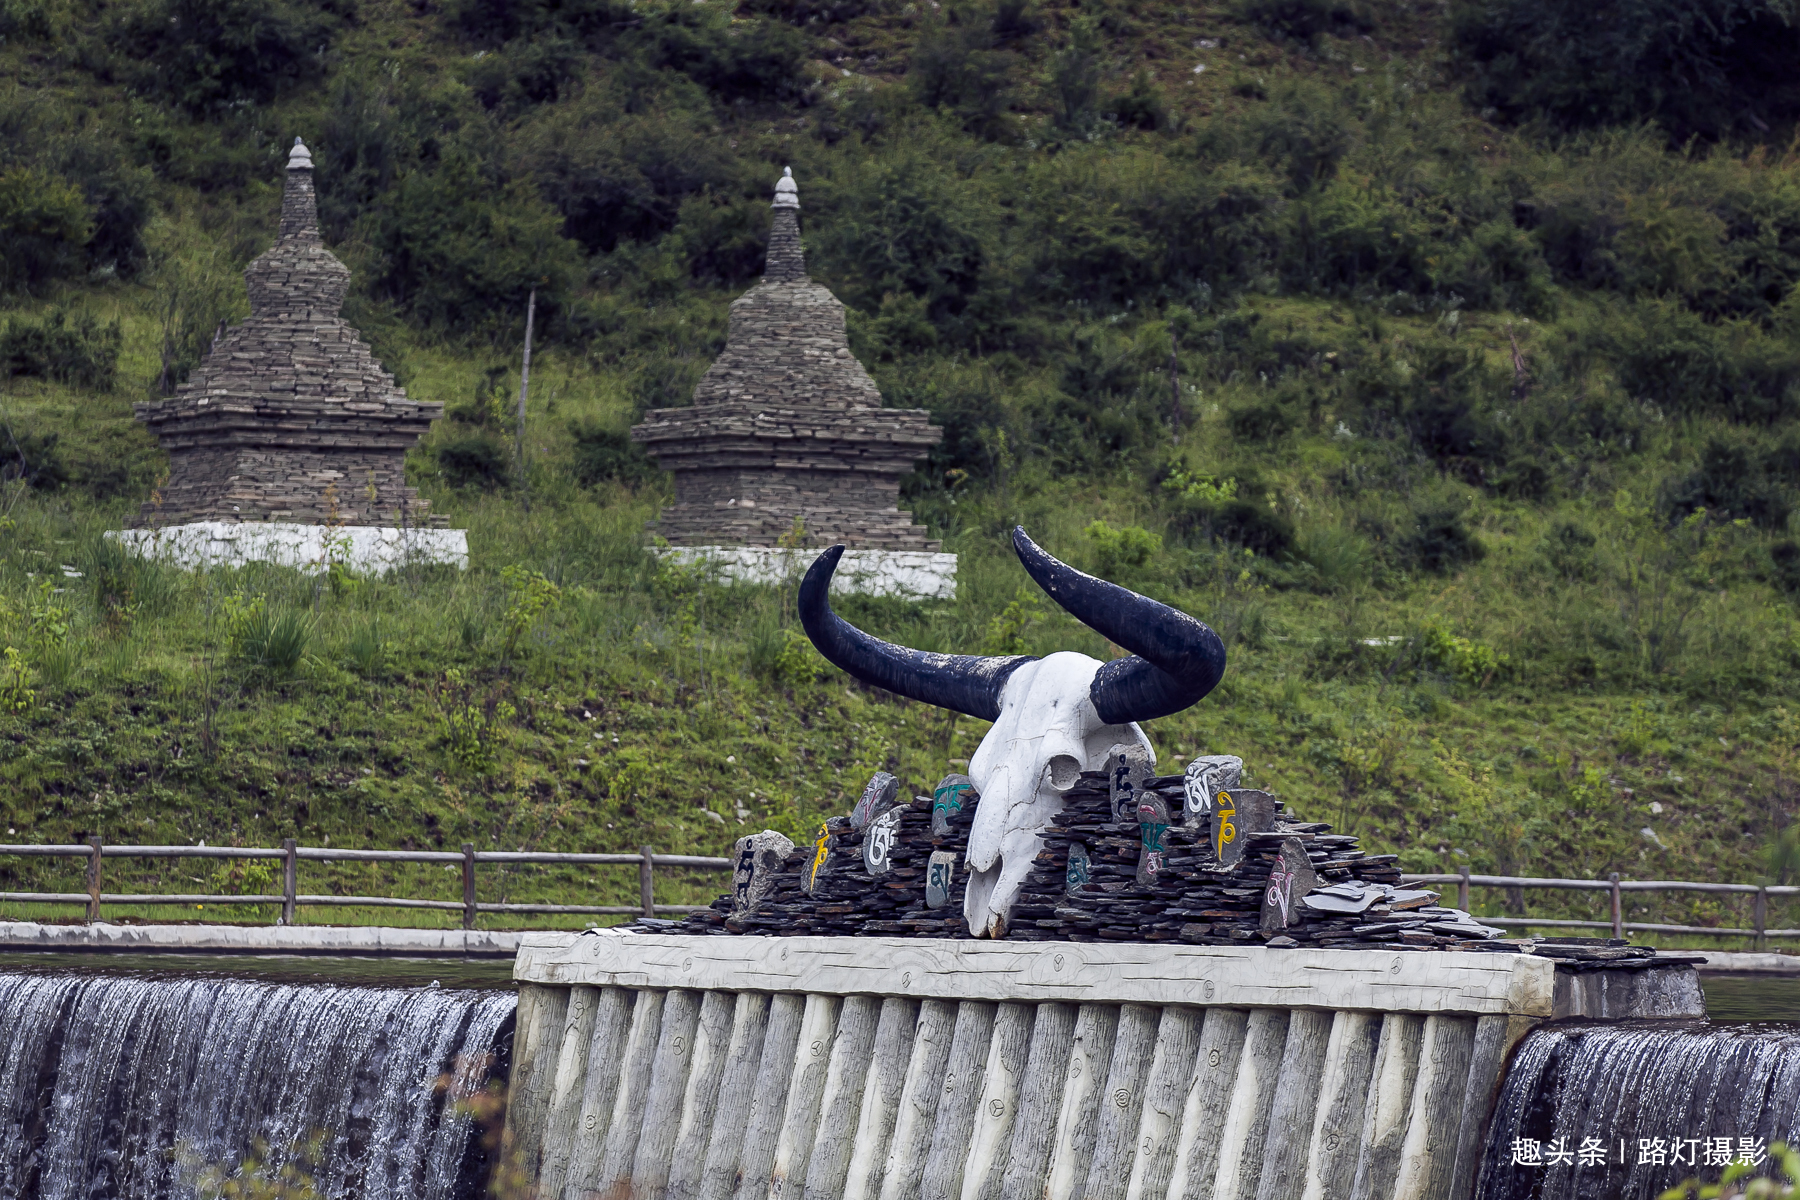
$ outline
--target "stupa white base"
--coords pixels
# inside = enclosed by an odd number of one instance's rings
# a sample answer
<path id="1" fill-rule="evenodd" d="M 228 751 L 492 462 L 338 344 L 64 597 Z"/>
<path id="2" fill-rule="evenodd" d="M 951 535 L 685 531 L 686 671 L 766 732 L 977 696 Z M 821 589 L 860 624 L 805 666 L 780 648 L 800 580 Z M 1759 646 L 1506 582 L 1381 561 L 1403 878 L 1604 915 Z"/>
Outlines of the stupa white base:
<path id="1" fill-rule="evenodd" d="M 957 555 L 948 553 L 862 549 L 850 549 L 843 556 L 831 584 L 832 593 L 850 593 L 920 600 L 949 600 L 955 598 Z M 820 553 L 820 549 L 793 549 L 735 546 L 659 547 L 654 553 L 684 565 L 704 564 L 713 568 L 726 583 L 776 585 L 801 578 Z"/>
<path id="2" fill-rule="evenodd" d="M 106 536 L 117 540 L 139 555 L 186 569 L 241 565 L 261 561 L 317 573 L 334 560 L 360 574 L 383 574 L 408 565 L 446 564 L 468 569 L 467 531 L 435 528 L 413 529 L 262 522 L 197 522 L 164 528 L 109 531 Z"/>

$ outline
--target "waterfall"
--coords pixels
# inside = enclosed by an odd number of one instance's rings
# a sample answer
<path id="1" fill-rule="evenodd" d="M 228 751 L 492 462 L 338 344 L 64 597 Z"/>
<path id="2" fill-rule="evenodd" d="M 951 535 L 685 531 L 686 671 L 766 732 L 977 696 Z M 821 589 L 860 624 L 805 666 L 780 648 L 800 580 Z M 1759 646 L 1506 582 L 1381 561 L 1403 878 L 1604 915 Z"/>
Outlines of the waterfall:
<path id="1" fill-rule="evenodd" d="M 1491 1126 L 1479 1190 L 1480 1200 L 1650 1200 L 1689 1177 L 1719 1180 L 1718 1155 L 1738 1156 L 1783 1140 L 1794 1146 L 1800 1137 L 1800 1026 L 1712 1025 L 1702 1022 L 1615 1022 L 1604 1024 L 1557 1024 L 1531 1032 L 1521 1044 L 1506 1077 Z M 1513 1161 L 1533 1157 L 1533 1143 L 1542 1166 Z"/>
<path id="2" fill-rule="evenodd" d="M 452 1200 L 470 1194 L 483 1153 L 473 1119 L 446 1104 L 446 1095 L 471 1093 L 506 1066 L 515 1000 L 510 993 L 492 990 L 280 984 L 235 978 L 0 972 L 0 1197 L 22 1200 L 134 1200 L 192 1195 L 196 1163 L 234 1167 L 260 1142 L 275 1163 L 316 1135 L 324 1138 L 311 1170 L 320 1200 Z"/>

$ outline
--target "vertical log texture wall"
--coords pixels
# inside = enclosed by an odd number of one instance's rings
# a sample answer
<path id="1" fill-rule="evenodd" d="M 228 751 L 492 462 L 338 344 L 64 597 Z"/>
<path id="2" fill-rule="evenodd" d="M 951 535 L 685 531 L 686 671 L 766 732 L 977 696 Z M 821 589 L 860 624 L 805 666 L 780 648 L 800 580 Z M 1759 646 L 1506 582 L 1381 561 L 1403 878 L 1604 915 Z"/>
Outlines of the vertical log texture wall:
<path id="1" fill-rule="evenodd" d="M 1535 1022 L 1558 1014 L 1556 964 L 1532 956 L 846 938 L 747 938 L 528 934 L 515 971 L 523 986 L 506 1142 L 545 1200 L 1027 1200 L 1466 1200 L 1507 1049 Z"/>

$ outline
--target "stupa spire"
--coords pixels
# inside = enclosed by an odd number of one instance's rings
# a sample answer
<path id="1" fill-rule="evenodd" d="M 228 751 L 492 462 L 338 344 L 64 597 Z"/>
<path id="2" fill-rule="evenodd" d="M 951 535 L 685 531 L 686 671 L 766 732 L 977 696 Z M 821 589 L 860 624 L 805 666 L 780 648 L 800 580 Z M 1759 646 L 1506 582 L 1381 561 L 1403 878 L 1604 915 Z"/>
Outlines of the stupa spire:
<path id="1" fill-rule="evenodd" d="M 317 212 L 312 155 L 303 141 L 296 136 L 288 161 L 276 244 L 252 263 L 245 273 L 252 313 L 259 315 L 306 314 L 336 318 L 347 293 L 351 271 L 323 246 Z"/>
<path id="2" fill-rule="evenodd" d="M 784 167 L 783 175 L 777 182 L 772 207 L 774 214 L 765 264 L 764 283 L 803 282 L 807 277 L 798 228 L 797 217 L 800 206 L 796 184 L 790 167 Z"/>
<path id="3" fill-rule="evenodd" d="M 310 151 L 297 135 L 288 159 L 278 239 L 301 238 L 319 241 L 320 237 L 313 177 L 313 163 Z"/>

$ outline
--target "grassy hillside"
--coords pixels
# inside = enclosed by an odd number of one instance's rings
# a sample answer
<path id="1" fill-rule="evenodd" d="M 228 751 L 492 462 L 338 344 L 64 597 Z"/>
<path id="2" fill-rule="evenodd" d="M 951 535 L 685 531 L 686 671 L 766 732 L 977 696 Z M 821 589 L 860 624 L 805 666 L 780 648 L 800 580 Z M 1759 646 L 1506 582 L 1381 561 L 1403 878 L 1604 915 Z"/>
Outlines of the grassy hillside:
<path id="1" fill-rule="evenodd" d="M 794 166 L 810 269 L 849 305 L 852 342 L 892 405 L 929 408 L 947 438 L 907 484 L 909 504 L 963 559 L 955 603 L 845 605 L 864 628 L 925 649 L 1109 652 L 1030 588 L 1004 540 L 1017 521 L 1057 555 L 1206 618 L 1229 640 L 1232 667 L 1212 698 L 1149 729 L 1163 757 L 1238 752 L 1261 784 L 1417 869 L 1789 881 L 1800 857 L 1793 834 L 1800 573 L 1800 168 L 1783 62 L 1796 40 L 1774 7 L 1634 2 L 1570 37 L 1561 6 L 1524 0 L 1422 4 L 1247 0 L 1235 5 L 857 0 L 568 0 L 248 4 L 241 0 L 0 0 L 0 647 L 0 816 L 11 840 L 219 841 L 717 851 L 765 825 L 798 835 L 847 805 L 878 767 L 925 788 L 980 740 L 981 726 L 853 685 L 804 646 L 785 589 L 730 589 L 656 564 L 641 547 L 666 485 L 623 434 L 647 407 L 682 403 L 722 341 L 726 303 L 758 273 L 773 178 Z M 148 500 L 166 465 L 129 406 L 173 388 L 245 302 L 240 271 L 273 237 L 284 151 L 298 133 L 314 148 L 326 239 L 357 274 L 347 312 L 413 394 L 450 412 L 412 457 L 413 478 L 471 539 L 474 569 L 371 581 L 262 570 L 183 576 L 119 559 L 96 538 Z M 504 898 L 634 897 L 628 874 L 514 872 Z M 541 288 L 523 490 L 509 437 L 526 291 Z M 1 860 L 0 888 L 71 888 L 73 870 Z M 1745 915 L 1703 900 L 1647 907 L 1659 918 L 1741 924 Z M 388 881 L 451 898 L 456 880 L 422 871 Z M 160 882 L 256 891 L 245 873 Z M 665 901 L 705 899 L 716 880 L 673 883 Z M 363 893 L 380 879 L 345 869 L 331 886 Z"/>

